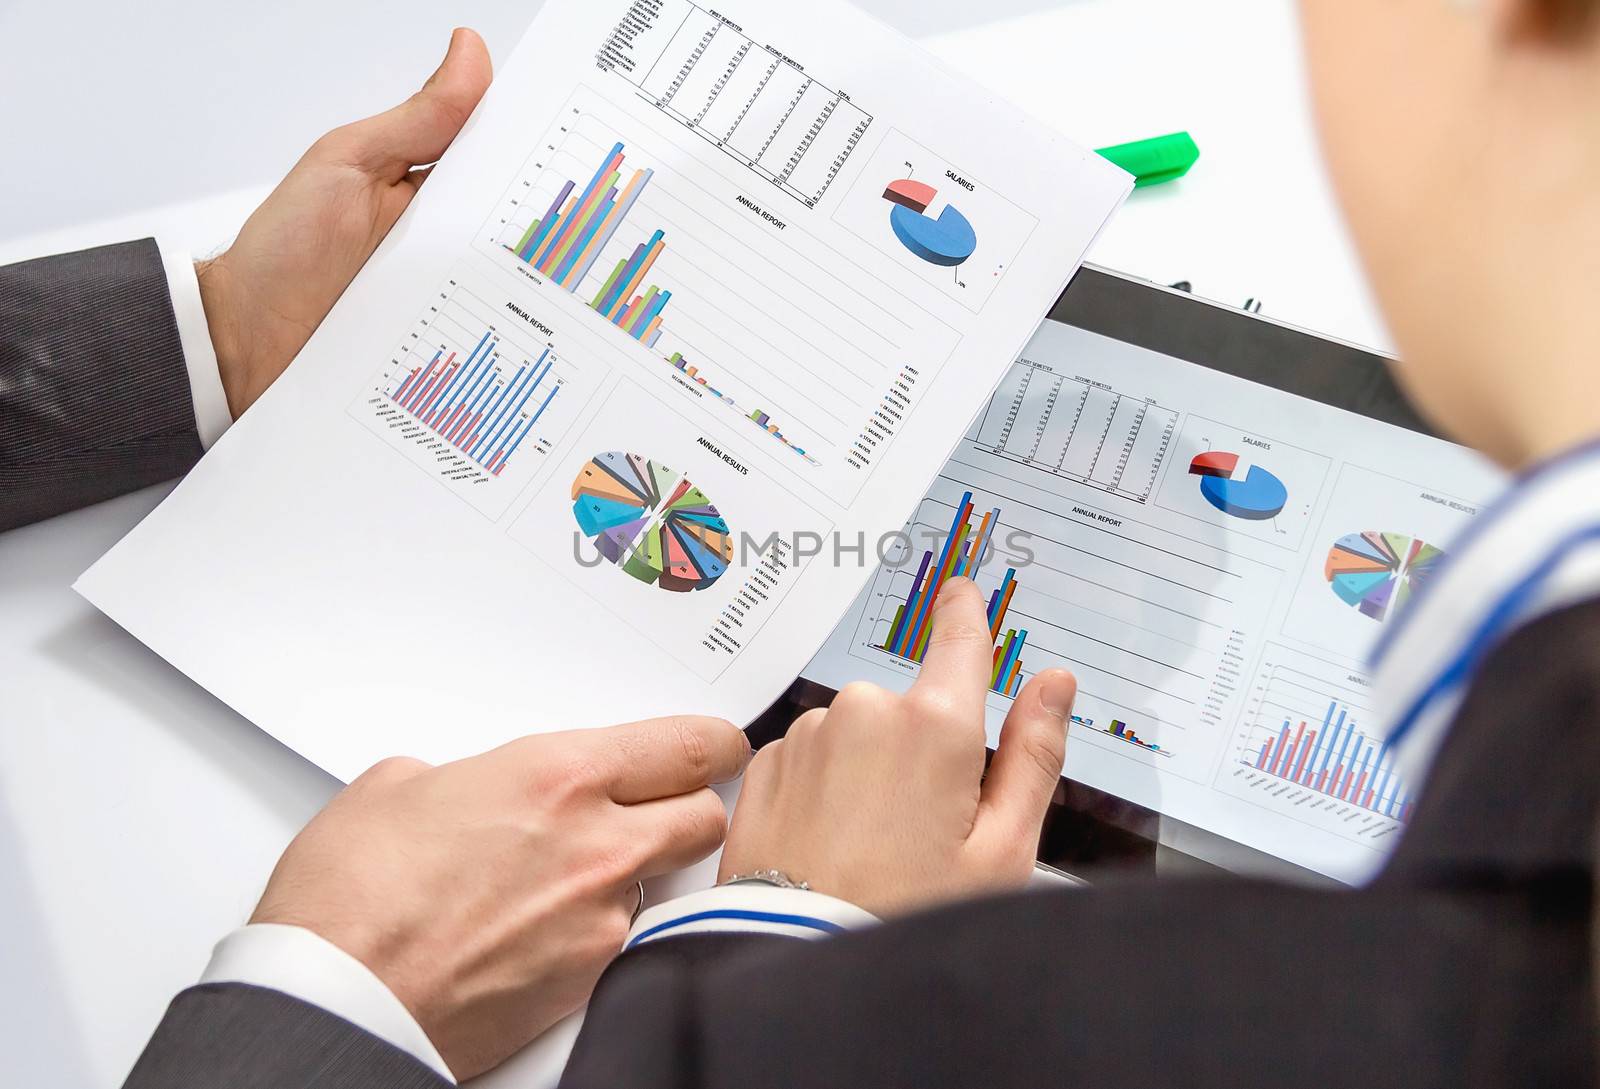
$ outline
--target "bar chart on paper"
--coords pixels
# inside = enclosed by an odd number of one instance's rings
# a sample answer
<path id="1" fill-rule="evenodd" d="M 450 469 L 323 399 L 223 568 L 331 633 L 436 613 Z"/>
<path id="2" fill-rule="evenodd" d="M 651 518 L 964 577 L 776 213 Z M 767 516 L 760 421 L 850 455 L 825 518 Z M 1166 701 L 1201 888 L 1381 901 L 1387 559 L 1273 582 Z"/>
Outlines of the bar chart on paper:
<path id="1" fill-rule="evenodd" d="M 387 395 L 391 402 L 492 475 L 500 476 L 562 389 L 562 379 L 550 377 L 557 361 L 550 349 L 543 349 L 536 360 L 521 359 L 513 375 L 510 363 L 500 357 L 500 342 L 491 329 L 486 329 L 463 361 L 459 349 L 442 343 L 424 365 L 420 359 Z"/>
<path id="2" fill-rule="evenodd" d="M 1371 841 L 1392 834 L 1412 813 L 1412 797 L 1379 725 L 1373 722 L 1361 686 L 1364 678 L 1284 647 L 1269 645 L 1241 730 L 1232 766 L 1223 768 L 1218 783 L 1258 803 L 1283 809 L 1355 839 Z"/>
<path id="3" fill-rule="evenodd" d="M 452 279 L 404 342 L 401 350 L 375 380 L 373 389 L 354 406 L 373 428 L 451 485 L 474 493 L 503 479 L 526 480 L 561 436 L 593 389 L 583 371 L 548 344 L 538 344 L 531 329 L 519 329 L 480 293 Z M 507 489 L 489 488 L 484 497 L 490 506 L 505 502 Z"/>
<path id="4" fill-rule="evenodd" d="M 522 228 L 514 225 L 501 235 L 502 244 L 522 261 L 538 270 L 569 292 L 577 291 L 654 175 L 651 169 L 634 169 L 623 189 L 618 189 L 625 166 L 625 146 L 618 141 L 579 191 L 576 179 L 566 178 L 545 211 Z M 654 284 L 644 286 L 648 274 L 665 247 L 664 232 L 658 228 L 616 261 L 588 304 L 598 314 L 646 346 L 654 346 L 660 335 L 663 312 L 673 293 Z"/>
<path id="5" fill-rule="evenodd" d="M 579 89 L 538 143 L 486 221 L 477 247 L 539 288 L 643 365 L 655 367 L 687 395 L 765 435 L 766 448 L 822 488 L 843 481 L 856 487 L 909 408 L 907 374 L 931 375 L 948 358 L 955 334 L 940 322 L 908 320 L 896 295 L 856 290 L 839 277 L 797 273 L 787 236 L 745 207 L 709 197 L 703 173 L 685 166 L 683 149 L 595 91 Z"/>
<path id="6" fill-rule="evenodd" d="M 542 214 L 527 220 L 527 208 L 537 208 L 544 194 L 530 185 L 497 235 L 497 243 L 523 263 L 548 277 L 548 282 L 580 298 L 596 314 L 645 347 L 655 349 L 661 338 L 672 289 L 652 281 L 649 274 L 668 247 L 664 229 L 634 226 L 649 233 L 630 247 L 617 241 L 620 229 L 630 225 L 629 216 L 654 177 L 653 168 L 628 168 L 626 144 L 614 142 L 585 182 L 580 175 L 563 178 Z M 816 462 L 805 446 L 786 435 L 765 409 L 743 405 L 732 392 L 719 388 L 679 351 L 657 356 L 738 414 L 751 421 L 800 458 Z M 553 167 L 538 179 L 547 188 L 557 180 L 557 168 Z M 581 115 L 567 132 L 575 145 L 586 138 L 577 130 Z"/>

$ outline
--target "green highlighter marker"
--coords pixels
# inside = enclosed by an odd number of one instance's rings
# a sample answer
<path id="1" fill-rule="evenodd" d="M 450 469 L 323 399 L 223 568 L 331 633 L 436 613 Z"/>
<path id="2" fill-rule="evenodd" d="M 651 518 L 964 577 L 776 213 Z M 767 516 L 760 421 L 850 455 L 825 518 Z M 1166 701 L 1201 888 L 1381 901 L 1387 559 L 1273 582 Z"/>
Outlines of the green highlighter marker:
<path id="1" fill-rule="evenodd" d="M 1136 189 L 1175 180 L 1185 175 L 1199 158 L 1199 149 L 1187 131 L 1100 149 L 1098 154 L 1136 177 Z"/>

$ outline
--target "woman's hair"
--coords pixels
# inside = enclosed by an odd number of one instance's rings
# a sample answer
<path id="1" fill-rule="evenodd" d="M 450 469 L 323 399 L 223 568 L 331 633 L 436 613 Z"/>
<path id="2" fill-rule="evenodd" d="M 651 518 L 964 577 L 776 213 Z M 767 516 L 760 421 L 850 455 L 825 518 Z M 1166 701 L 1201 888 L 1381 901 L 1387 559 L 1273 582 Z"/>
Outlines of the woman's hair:
<path id="1" fill-rule="evenodd" d="M 1539 19 L 1545 31 L 1558 34 L 1577 34 L 1590 30 L 1596 16 L 1600 14 L 1600 0 L 1534 0 L 1540 10 Z"/>

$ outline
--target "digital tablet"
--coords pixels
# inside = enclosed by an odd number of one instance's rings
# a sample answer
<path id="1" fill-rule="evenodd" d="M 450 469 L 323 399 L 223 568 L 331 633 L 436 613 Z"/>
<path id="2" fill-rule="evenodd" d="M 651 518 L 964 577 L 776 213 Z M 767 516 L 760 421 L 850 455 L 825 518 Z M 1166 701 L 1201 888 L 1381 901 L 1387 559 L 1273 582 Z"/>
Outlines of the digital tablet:
<path id="1" fill-rule="evenodd" d="M 902 690 L 914 681 L 927 638 L 930 606 L 952 571 L 974 571 L 988 605 L 995 648 L 986 720 L 992 749 L 1014 694 L 1041 669 L 1065 666 L 1080 678 L 1063 778 L 1041 848 L 1041 860 L 1065 870 L 1152 852 L 1158 843 L 1232 870 L 1278 870 L 1356 882 L 1376 869 L 1409 819 L 1413 795 L 1371 714 L 1370 654 L 1383 629 L 1407 609 L 1467 526 L 1505 482 L 1483 458 L 1434 434 L 1408 405 L 1381 355 L 1149 283 L 1088 266 L 1078 274 L 952 453 L 902 532 L 878 544 L 874 576 L 785 699 L 752 728 L 757 743 L 778 734 L 801 708 L 826 704 L 840 686 L 859 679 Z"/>

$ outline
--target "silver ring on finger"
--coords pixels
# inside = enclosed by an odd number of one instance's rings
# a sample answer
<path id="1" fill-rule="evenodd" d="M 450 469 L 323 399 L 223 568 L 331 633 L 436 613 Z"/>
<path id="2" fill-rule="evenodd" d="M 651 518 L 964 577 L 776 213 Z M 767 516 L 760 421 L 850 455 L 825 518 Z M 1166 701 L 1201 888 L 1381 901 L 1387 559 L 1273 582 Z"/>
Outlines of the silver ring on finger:
<path id="1" fill-rule="evenodd" d="M 644 908 L 645 892 L 642 881 L 636 881 L 638 893 L 638 902 L 630 918 L 630 926 L 637 921 Z"/>

